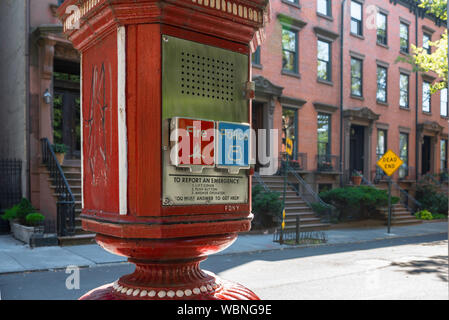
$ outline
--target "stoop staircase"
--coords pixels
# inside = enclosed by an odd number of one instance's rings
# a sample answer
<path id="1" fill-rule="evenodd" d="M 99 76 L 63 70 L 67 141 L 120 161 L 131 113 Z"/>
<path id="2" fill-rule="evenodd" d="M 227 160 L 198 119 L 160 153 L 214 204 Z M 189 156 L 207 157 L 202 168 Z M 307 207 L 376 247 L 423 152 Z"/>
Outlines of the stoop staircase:
<path id="1" fill-rule="evenodd" d="M 295 230 L 296 226 L 296 216 L 299 216 L 300 220 L 300 231 L 310 231 L 327 230 L 331 224 L 321 222 L 320 218 L 316 215 L 311 207 L 309 207 L 307 203 L 287 184 L 285 202 L 285 209 L 286 213 L 285 224 L 285 230 Z M 263 182 L 271 191 L 275 191 L 283 194 L 284 190 L 284 177 L 275 175 L 273 176 L 260 176 L 260 178 Z M 253 179 L 253 184 L 260 184 L 258 179 Z"/>
<path id="2" fill-rule="evenodd" d="M 399 202 L 396 204 L 392 205 L 391 212 L 391 225 L 402 226 L 400 225 L 419 224 L 423 221 L 415 218 L 413 214 L 413 210 L 403 203 Z M 396 182 L 392 181 L 392 187 L 397 193 L 405 198 L 405 201 L 413 205 L 418 206 L 420 205 L 418 201 L 412 197 L 409 193 L 402 189 Z M 387 191 L 388 186 L 384 185 L 373 185 L 370 181 L 363 177 L 362 180 L 363 184 L 371 186 L 375 188 Z M 384 216 L 386 226 L 388 223 L 388 207 L 380 209 L 381 214 Z"/>
<path id="3" fill-rule="evenodd" d="M 81 169 L 80 160 L 65 160 L 61 167 L 75 199 L 75 234 L 68 236 L 62 236 L 58 237 L 60 245 L 78 245 L 83 244 L 94 243 L 95 234 L 90 233 L 82 229 L 80 216 L 81 212 L 82 204 L 81 176 Z M 54 192 L 55 202 L 57 199 L 57 195 L 54 184 L 51 187 Z M 49 177 L 50 183 L 52 179 Z"/>
<path id="4" fill-rule="evenodd" d="M 392 205 L 391 214 L 391 225 L 401 226 L 404 225 L 414 224 L 418 224 L 422 223 L 422 220 L 418 219 L 416 219 L 406 207 L 402 203 L 399 203 Z M 387 225 L 388 221 L 388 206 L 387 208 L 383 208 L 379 211 L 385 216 L 385 222 Z"/>

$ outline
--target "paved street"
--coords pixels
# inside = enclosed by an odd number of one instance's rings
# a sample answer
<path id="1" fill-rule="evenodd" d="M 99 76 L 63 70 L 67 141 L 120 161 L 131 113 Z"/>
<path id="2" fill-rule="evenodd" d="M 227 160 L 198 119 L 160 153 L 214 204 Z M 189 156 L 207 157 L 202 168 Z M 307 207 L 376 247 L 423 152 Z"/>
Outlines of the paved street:
<path id="1" fill-rule="evenodd" d="M 349 244 L 340 244 L 310 248 L 299 248 L 249 253 L 238 253 L 212 256 L 202 264 L 203 268 L 216 273 L 226 279 L 242 283 L 253 290 L 263 299 L 300 300 L 313 299 L 448 299 L 448 247 L 447 234 L 431 235 L 391 239 Z M 0 288 L 2 299 L 76 299 L 89 290 L 117 279 L 121 275 L 132 272 L 133 266 L 126 263 L 121 263 L 80 269 L 80 289 L 66 290 L 66 280 L 69 275 L 62 271 L 31 272 L 0 275 Z"/>

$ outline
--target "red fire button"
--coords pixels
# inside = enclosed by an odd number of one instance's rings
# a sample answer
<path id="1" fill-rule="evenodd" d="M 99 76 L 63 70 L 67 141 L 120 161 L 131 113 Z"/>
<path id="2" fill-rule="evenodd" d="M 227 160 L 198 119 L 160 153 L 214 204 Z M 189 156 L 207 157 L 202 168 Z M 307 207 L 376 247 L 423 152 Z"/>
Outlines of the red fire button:
<path id="1" fill-rule="evenodd" d="M 213 121 L 176 117 L 171 120 L 171 134 L 170 138 L 172 145 L 170 156 L 172 164 L 181 167 L 190 167 L 192 168 L 196 166 L 203 167 L 214 167 L 215 163 L 214 159 L 215 129 L 215 122 Z"/>

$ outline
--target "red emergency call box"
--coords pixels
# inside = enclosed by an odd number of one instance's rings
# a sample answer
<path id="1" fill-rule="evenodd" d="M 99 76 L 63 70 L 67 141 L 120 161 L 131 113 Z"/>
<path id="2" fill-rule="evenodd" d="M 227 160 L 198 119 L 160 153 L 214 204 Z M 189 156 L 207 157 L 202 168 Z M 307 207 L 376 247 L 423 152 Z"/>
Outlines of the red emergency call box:
<path id="1" fill-rule="evenodd" d="M 137 266 L 135 273 L 87 294 L 82 299 L 196 299 L 257 298 L 251 291 L 199 269 L 199 264 L 206 256 L 230 246 L 240 232 L 249 230 L 252 216 L 250 210 L 251 178 L 246 163 L 228 170 L 226 165 L 217 166 L 217 160 L 222 152 L 242 159 L 248 159 L 250 143 L 217 147 L 217 124 L 230 122 L 229 128 L 249 126 L 251 118 L 251 95 L 247 90 L 251 77 L 251 44 L 266 20 L 267 0 L 65 0 L 58 11 L 65 33 L 81 55 L 82 107 L 82 227 L 97 234 L 96 241 L 110 252 L 126 256 Z M 229 294 L 229 288 L 239 291 L 240 295 Z"/>

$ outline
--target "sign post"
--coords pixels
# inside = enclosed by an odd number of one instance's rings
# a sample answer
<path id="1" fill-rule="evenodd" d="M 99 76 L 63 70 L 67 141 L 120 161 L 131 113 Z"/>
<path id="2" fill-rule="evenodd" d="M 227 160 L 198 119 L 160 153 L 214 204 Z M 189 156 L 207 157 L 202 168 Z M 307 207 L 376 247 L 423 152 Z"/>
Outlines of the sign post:
<path id="1" fill-rule="evenodd" d="M 388 150 L 377 162 L 377 164 L 388 176 L 388 224 L 387 233 L 390 234 L 391 224 L 391 183 L 392 185 L 391 175 L 404 163 L 392 150 Z"/>
<path id="2" fill-rule="evenodd" d="M 293 142 L 290 138 L 286 138 L 286 157 L 285 162 L 283 166 L 284 170 L 284 178 L 283 199 L 283 205 L 282 218 L 281 229 L 280 240 L 280 244 L 283 244 L 283 236 L 285 225 L 285 211 L 286 191 L 287 186 L 288 168 L 289 156 L 292 156 L 293 148 Z"/>

